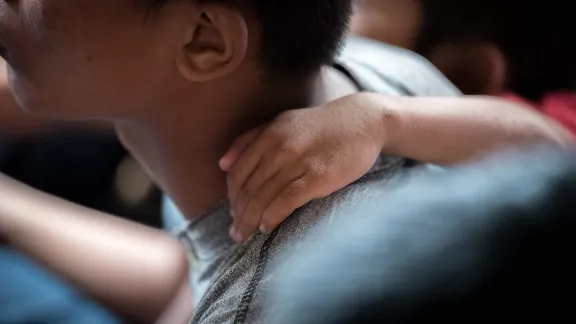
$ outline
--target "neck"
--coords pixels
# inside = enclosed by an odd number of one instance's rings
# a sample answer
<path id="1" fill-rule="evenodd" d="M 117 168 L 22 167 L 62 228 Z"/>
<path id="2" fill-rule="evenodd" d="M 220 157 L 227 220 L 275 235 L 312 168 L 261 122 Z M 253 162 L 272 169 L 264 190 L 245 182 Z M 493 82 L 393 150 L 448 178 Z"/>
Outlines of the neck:
<path id="1" fill-rule="evenodd" d="M 331 72 L 322 74 L 308 82 L 277 87 L 279 90 L 263 91 L 269 95 L 261 96 L 259 100 L 250 102 L 246 101 L 241 105 L 234 103 L 220 103 L 206 107 L 195 106 L 191 109 L 191 103 L 171 106 L 169 110 L 163 109 L 163 115 L 116 122 L 117 131 L 123 143 L 129 150 L 144 166 L 155 181 L 174 201 L 187 218 L 193 218 L 226 196 L 226 175 L 218 168 L 218 162 L 236 137 L 247 130 L 269 121 L 283 110 L 313 106 L 334 98 L 351 93 L 350 89 L 344 90 L 342 77 Z"/>

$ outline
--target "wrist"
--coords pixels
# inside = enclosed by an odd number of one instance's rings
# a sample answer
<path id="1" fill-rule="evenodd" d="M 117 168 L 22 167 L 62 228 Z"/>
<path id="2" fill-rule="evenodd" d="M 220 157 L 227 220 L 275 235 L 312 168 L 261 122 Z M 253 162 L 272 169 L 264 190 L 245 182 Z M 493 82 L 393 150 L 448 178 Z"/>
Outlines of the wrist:
<path id="1" fill-rule="evenodd" d="M 397 96 L 388 96 L 375 93 L 362 93 L 361 96 L 360 106 L 368 107 L 375 110 L 377 117 L 377 125 L 376 134 L 378 142 L 380 146 L 381 152 L 391 154 L 396 154 L 398 145 L 402 129 L 402 111 L 401 107 L 405 98 Z"/>

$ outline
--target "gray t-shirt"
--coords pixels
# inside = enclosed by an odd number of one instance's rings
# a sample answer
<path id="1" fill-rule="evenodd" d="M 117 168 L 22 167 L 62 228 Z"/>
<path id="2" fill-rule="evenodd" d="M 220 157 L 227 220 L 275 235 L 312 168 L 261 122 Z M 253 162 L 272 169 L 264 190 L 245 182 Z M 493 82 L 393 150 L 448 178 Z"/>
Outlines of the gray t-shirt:
<path id="1" fill-rule="evenodd" d="M 311 202 L 294 213 L 271 235 L 256 234 L 245 246 L 237 246 L 227 235 L 231 221 L 228 202 L 222 201 L 177 232 L 178 236 L 188 248 L 191 260 L 191 280 L 197 304 L 195 316 L 190 323 L 209 324 L 274 323 L 274 305 L 263 305 L 275 275 L 277 266 L 286 261 L 287 250 L 306 248 L 305 244 L 331 225 L 335 219 L 348 216 L 343 211 L 344 207 L 351 208 L 366 199 L 385 194 L 387 190 L 394 190 L 394 178 L 404 170 L 407 162 L 404 158 L 382 155 L 370 173 L 358 181 L 328 197 Z M 366 39 L 350 38 L 346 42 L 345 46 L 337 61 L 336 67 L 351 78 L 361 90 L 393 95 L 458 96 L 459 92 L 427 61 L 411 52 Z"/>

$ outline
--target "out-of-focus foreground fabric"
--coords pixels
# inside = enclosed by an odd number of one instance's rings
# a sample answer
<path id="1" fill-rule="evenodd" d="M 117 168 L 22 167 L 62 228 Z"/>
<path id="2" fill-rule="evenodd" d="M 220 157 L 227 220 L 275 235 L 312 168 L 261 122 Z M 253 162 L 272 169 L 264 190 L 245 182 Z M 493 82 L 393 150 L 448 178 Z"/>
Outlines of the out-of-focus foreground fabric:
<path id="1" fill-rule="evenodd" d="M 273 303 L 284 320 L 275 324 L 410 323 L 483 323 L 496 321 L 515 322 L 535 321 L 550 322 L 574 322 L 572 293 L 576 287 L 576 265 L 572 260 L 576 251 L 576 153 L 540 148 L 521 153 L 508 153 L 483 162 L 442 172 L 416 174 L 399 184 L 399 189 L 391 194 L 351 211 L 349 217 L 324 236 L 313 240 L 307 248 L 299 250 L 299 258 L 291 258 L 279 278 Z"/>

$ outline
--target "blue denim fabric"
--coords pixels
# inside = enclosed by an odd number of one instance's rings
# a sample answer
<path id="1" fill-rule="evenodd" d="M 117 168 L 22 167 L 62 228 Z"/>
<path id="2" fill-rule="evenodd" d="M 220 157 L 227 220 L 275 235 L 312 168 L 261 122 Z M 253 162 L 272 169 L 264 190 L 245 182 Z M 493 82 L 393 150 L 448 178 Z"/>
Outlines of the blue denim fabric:
<path id="1" fill-rule="evenodd" d="M 115 324 L 120 322 L 100 306 L 87 299 L 80 293 L 64 282 L 55 277 L 9 247 L 0 247 L 0 324 L 33 324 L 37 323 L 50 324 Z"/>
<path id="2" fill-rule="evenodd" d="M 186 220 L 174 203 L 169 197 L 165 196 L 163 198 L 161 215 L 162 219 L 162 225 L 165 230 L 171 232 L 181 228 L 186 225 Z"/>

